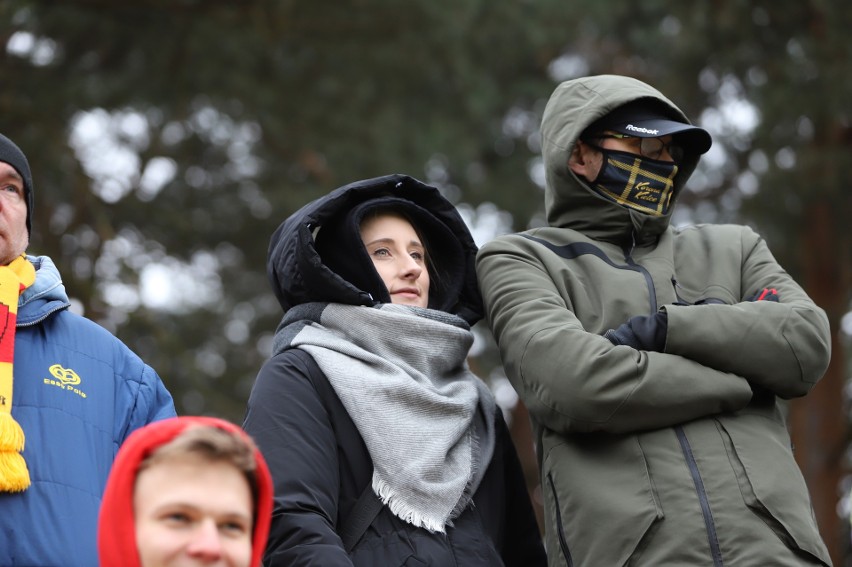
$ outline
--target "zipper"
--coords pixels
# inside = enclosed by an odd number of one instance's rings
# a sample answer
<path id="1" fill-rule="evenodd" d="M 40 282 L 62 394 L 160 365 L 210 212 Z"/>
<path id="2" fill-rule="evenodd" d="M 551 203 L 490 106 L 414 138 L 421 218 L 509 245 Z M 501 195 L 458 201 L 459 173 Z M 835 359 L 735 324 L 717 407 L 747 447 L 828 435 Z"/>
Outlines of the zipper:
<path id="1" fill-rule="evenodd" d="M 567 562 L 568 567 L 573 567 L 573 561 L 569 550 L 564 532 L 561 516 L 561 511 L 558 498 L 556 492 L 555 485 L 552 478 L 552 474 L 548 473 L 547 477 L 550 487 L 555 505 L 557 532 L 559 542 L 561 550 Z"/>
<path id="2" fill-rule="evenodd" d="M 682 450 L 685 460 L 690 472 L 695 487 L 704 521 L 713 562 L 714 567 L 723 567 L 723 560 L 712 514 L 704 485 L 688 439 L 682 426 L 675 426 L 674 429 Z"/>
<path id="3" fill-rule="evenodd" d="M 691 475 L 698 499 L 704 521 L 714 567 L 723 567 L 724 563 L 706 490 L 697 464 L 688 439 L 682 426 L 675 426 L 674 429 L 687 465 Z M 656 313 L 656 296 L 653 281 L 646 269 L 635 263 L 632 258 L 632 252 L 635 245 L 635 233 L 633 233 L 631 247 L 625 250 L 625 259 L 630 266 L 635 266 L 645 275 L 652 304 L 652 313 Z M 691 304 L 683 300 L 678 293 L 679 284 L 673 275 L 671 280 L 678 303 L 685 305 Z"/>
<path id="4" fill-rule="evenodd" d="M 642 274 L 646 282 L 649 293 L 650 309 L 649 313 L 654 315 L 658 310 L 658 306 L 655 287 L 653 280 L 648 270 L 634 261 L 632 257 L 632 253 L 635 247 L 635 231 L 631 233 L 631 242 L 629 247 L 624 247 L 623 249 L 625 261 L 630 268 Z"/>
<path id="5" fill-rule="evenodd" d="M 553 244 L 545 240 L 524 234 L 519 235 L 539 244 L 566 260 L 570 260 L 588 254 L 596 257 L 615 269 L 635 271 L 643 275 L 650 294 L 650 313 L 657 313 L 657 301 L 655 288 L 649 272 L 642 266 L 633 261 L 631 254 L 636 241 L 628 248 L 622 248 L 625 258 L 625 264 L 618 264 L 611 259 L 598 247 L 590 243 L 582 242 L 559 246 Z"/>
<path id="6" fill-rule="evenodd" d="M 673 284 L 676 300 L 673 305 L 687 306 L 694 305 L 703 305 L 720 304 L 725 305 L 726 303 L 724 300 L 712 297 L 703 298 L 694 303 L 689 302 L 681 297 L 678 292 L 679 289 L 683 289 L 674 275 L 671 278 L 672 286 Z"/>
<path id="7" fill-rule="evenodd" d="M 671 282 L 673 287 L 676 300 L 673 305 L 687 306 L 692 304 L 685 300 L 679 295 L 679 289 L 682 289 L 679 283 L 674 275 L 671 278 Z"/>
<path id="8" fill-rule="evenodd" d="M 42 322 L 53 314 L 57 312 L 68 308 L 72 304 L 68 303 L 61 304 L 62 305 L 52 309 L 44 313 L 36 319 L 30 321 L 17 323 L 16 326 L 18 328 L 23 328 L 33 326 L 38 324 Z"/>

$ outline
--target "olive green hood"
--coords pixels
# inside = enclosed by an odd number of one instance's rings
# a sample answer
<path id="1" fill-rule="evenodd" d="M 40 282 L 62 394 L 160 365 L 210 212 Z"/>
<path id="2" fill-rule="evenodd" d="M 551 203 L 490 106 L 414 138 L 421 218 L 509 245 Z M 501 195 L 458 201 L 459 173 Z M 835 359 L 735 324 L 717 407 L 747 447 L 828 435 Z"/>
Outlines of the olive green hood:
<path id="1" fill-rule="evenodd" d="M 700 155 L 688 153 L 679 165 L 679 170 L 674 181 L 675 191 L 672 205 L 665 216 L 652 216 L 620 206 L 600 195 L 569 169 L 568 160 L 574 145 L 584 130 L 596 120 L 628 102 L 640 99 L 653 99 L 660 102 L 660 109 L 669 119 L 690 124 L 685 114 L 659 91 L 639 80 L 624 76 L 600 75 L 566 81 L 557 86 L 546 106 L 541 125 L 542 149 L 546 175 L 545 206 L 549 226 L 570 228 L 580 231 L 593 238 L 623 244 L 634 240 L 640 244 L 654 240 L 668 226 L 672 212 L 685 183 L 696 167 Z"/>

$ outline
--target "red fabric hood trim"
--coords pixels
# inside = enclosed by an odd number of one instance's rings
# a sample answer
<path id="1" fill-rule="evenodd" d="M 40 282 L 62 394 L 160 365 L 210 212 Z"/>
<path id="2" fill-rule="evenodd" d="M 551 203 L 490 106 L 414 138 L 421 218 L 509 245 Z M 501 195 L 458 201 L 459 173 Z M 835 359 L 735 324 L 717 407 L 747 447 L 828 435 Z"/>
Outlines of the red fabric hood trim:
<path id="1" fill-rule="evenodd" d="M 185 416 L 171 418 L 152 423 L 133 432 L 119 449 L 108 479 L 99 513 L 98 544 L 100 567 L 140 567 L 136 544 L 132 496 L 139 465 L 154 449 L 170 441 L 190 425 L 208 425 L 249 437 L 240 427 L 219 418 L 196 416 Z M 251 567 L 259 567 L 267 541 L 273 504 L 273 486 L 268 467 L 260 451 L 255 448 L 257 496 L 252 543 Z"/>

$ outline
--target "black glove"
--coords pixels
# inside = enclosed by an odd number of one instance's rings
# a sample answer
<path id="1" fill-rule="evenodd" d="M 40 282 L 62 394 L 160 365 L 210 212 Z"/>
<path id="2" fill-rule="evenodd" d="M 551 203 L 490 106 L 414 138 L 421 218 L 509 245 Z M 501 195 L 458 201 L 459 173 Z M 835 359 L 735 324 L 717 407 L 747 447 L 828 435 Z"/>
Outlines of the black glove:
<path id="1" fill-rule="evenodd" d="M 773 392 L 762 386 L 749 382 L 751 388 L 753 393 L 751 404 L 760 405 L 772 405 L 775 401 L 775 396 Z"/>
<path id="2" fill-rule="evenodd" d="M 663 310 L 649 316 L 634 316 L 616 329 L 610 329 L 604 333 L 604 337 L 615 345 L 626 345 L 638 350 L 663 352 L 665 346 L 667 331 L 667 313 Z"/>
<path id="3" fill-rule="evenodd" d="M 768 301 L 779 302 L 779 296 L 776 289 L 772 288 L 765 288 L 756 292 L 751 296 L 746 299 L 746 301 Z"/>

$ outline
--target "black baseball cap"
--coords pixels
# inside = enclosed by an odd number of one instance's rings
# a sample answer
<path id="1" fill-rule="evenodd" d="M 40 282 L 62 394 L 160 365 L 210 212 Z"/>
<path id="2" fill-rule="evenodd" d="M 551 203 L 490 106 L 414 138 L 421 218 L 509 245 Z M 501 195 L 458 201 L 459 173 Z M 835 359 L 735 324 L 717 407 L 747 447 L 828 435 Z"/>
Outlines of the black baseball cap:
<path id="1" fill-rule="evenodd" d="M 608 130 L 635 137 L 660 137 L 668 135 L 675 136 L 678 144 L 682 146 L 688 153 L 702 154 L 707 152 L 713 143 L 709 132 L 699 127 L 684 122 L 670 119 L 652 100 L 638 100 L 620 106 L 591 124 L 585 131 L 590 135 Z"/>

